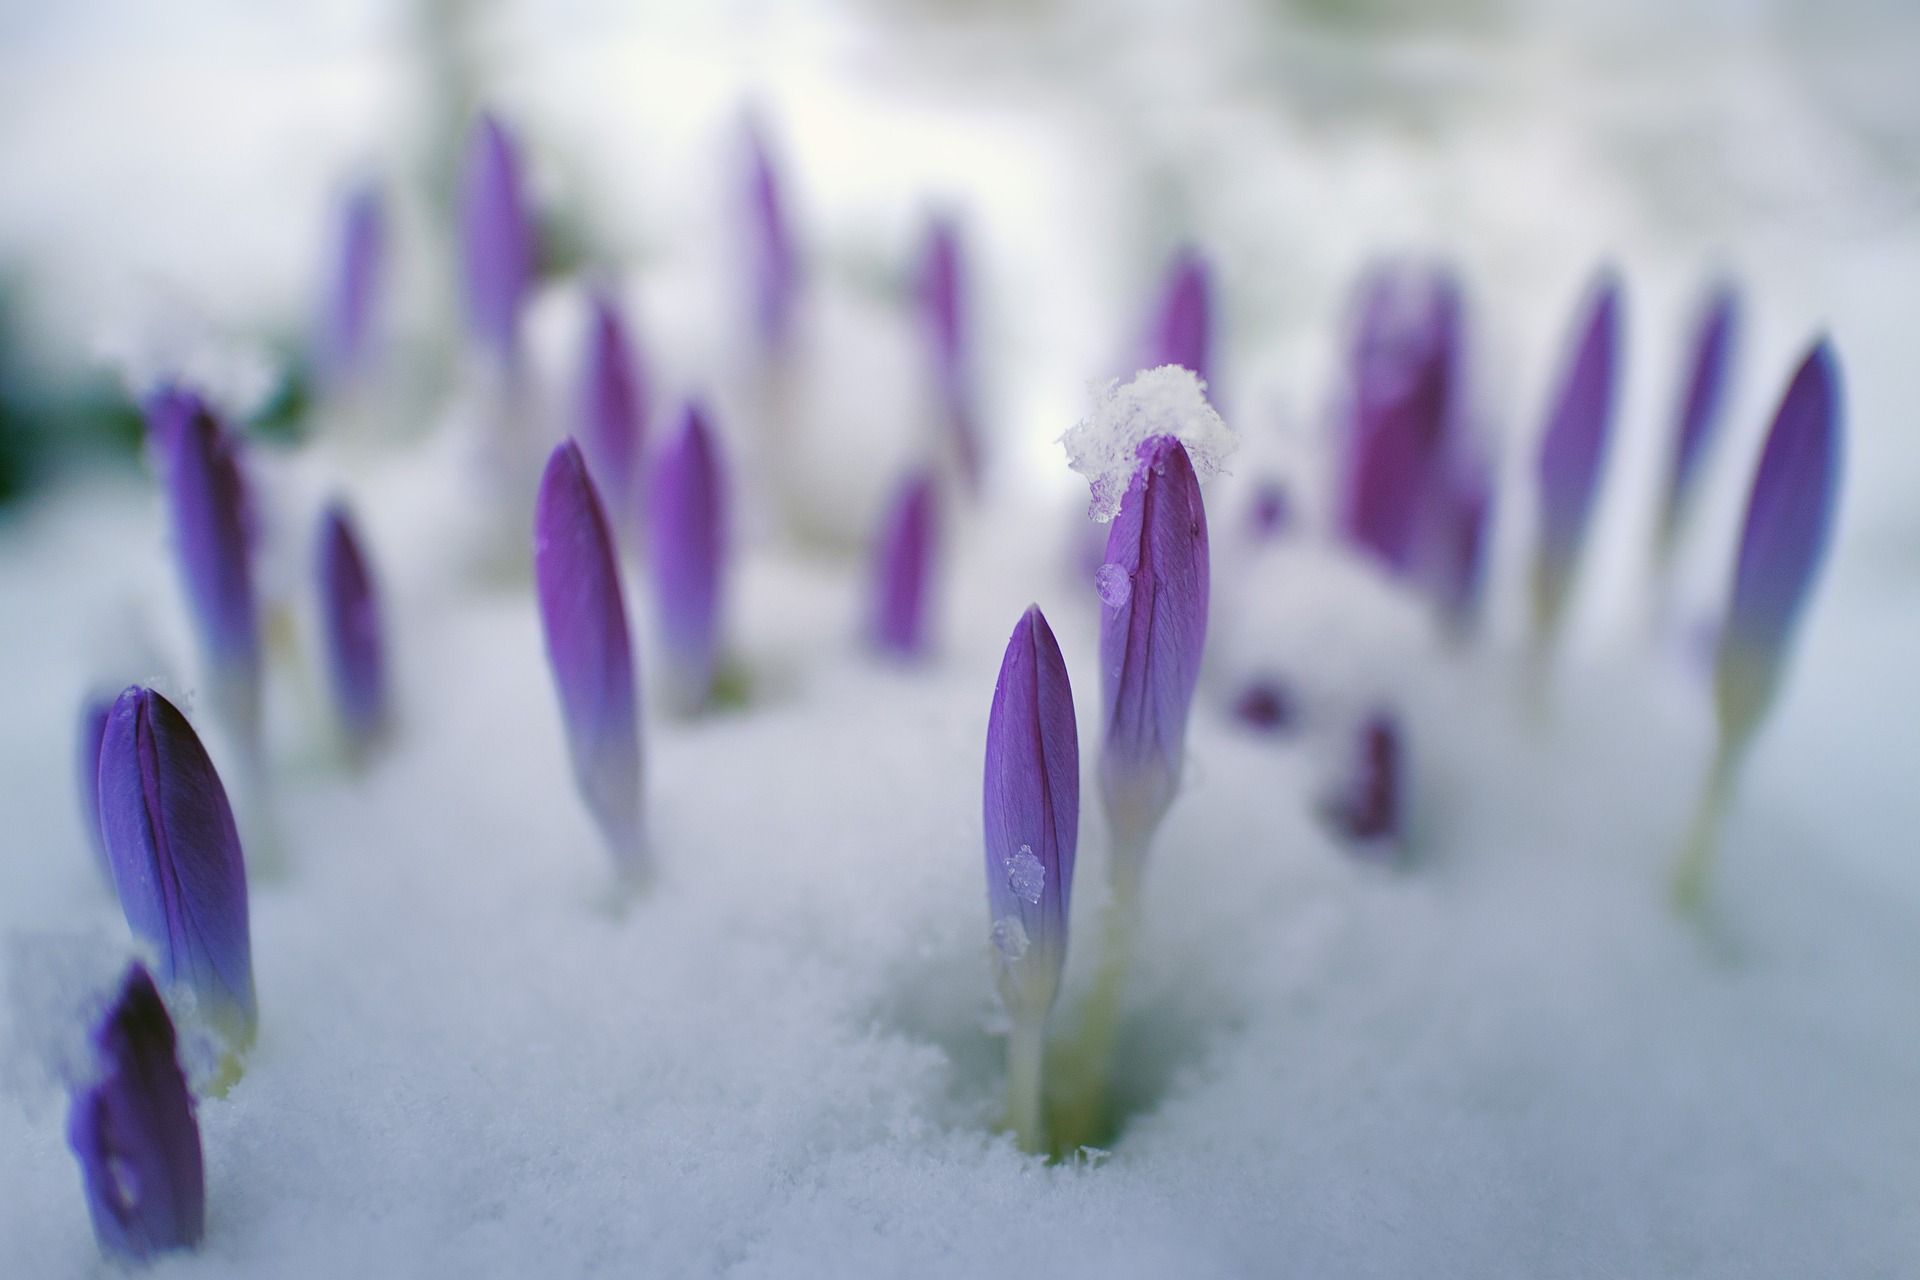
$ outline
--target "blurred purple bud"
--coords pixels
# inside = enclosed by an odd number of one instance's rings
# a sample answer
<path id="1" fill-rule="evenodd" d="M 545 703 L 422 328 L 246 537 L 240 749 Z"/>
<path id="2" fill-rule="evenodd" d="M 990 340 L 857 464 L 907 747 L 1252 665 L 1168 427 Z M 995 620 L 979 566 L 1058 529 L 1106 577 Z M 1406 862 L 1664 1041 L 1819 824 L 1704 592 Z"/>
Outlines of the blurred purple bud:
<path id="1" fill-rule="evenodd" d="M 99 774 L 102 834 L 124 914 L 133 934 L 152 950 L 161 982 L 189 986 L 203 1015 L 237 1053 L 252 1043 L 258 1018 L 251 958 L 246 874 L 239 837 L 223 785 L 192 726 L 169 701 L 153 690 L 134 685 L 118 696 L 103 733 Z"/>
<path id="2" fill-rule="evenodd" d="M 1185 245 L 1177 251 L 1168 266 L 1150 340 L 1147 368 L 1173 364 L 1188 368 L 1211 389 L 1212 279 L 1208 263 L 1197 249 Z"/>
<path id="3" fill-rule="evenodd" d="M 634 878 L 645 870 L 641 806 L 641 760 L 634 662 L 614 543 L 603 509 L 578 446 L 568 439 L 553 451 L 541 480 L 534 523 L 534 571 L 548 657 L 559 698 L 577 785 L 624 875 Z"/>
<path id="4" fill-rule="evenodd" d="M 1400 731 L 1396 719 L 1386 712 L 1376 711 L 1360 726 L 1348 772 L 1338 791 L 1322 805 L 1323 816 L 1336 835 L 1353 851 L 1364 856 L 1388 858 L 1399 856 L 1403 836 L 1404 762 Z"/>
<path id="5" fill-rule="evenodd" d="M 1764 716 L 1775 694 L 1784 660 L 1824 556 L 1837 506 L 1842 447 L 1840 372 L 1828 339 L 1821 337 L 1806 355 L 1785 391 L 1769 431 L 1751 489 L 1717 667 L 1717 688 L 1722 737 L 1727 744 L 1742 744 Z"/>
<path id="6" fill-rule="evenodd" d="M 350 514 L 342 502 L 331 503 L 322 518 L 318 544 L 317 565 L 323 642 L 336 712 L 350 747 L 357 753 L 366 751 L 383 733 L 388 718 L 388 695 L 384 637 L 378 594 Z"/>
<path id="7" fill-rule="evenodd" d="M 936 217 L 930 224 L 921 263 L 917 293 L 921 316 L 930 348 L 943 421 L 963 483 L 971 493 L 979 488 L 981 462 L 974 398 L 966 290 L 958 228 L 950 218 Z"/>
<path id="8" fill-rule="evenodd" d="M 1237 721 L 1255 731 L 1268 734 L 1284 733 L 1293 727 L 1298 717 L 1292 694 L 1284 682 L 1271 677 L 1252 680 L 1245 685 L 1232 704 L 1232 714 Z"/>
<path id="9" fill-rule="evenodd" d="M 684 714 L 698 710 L 711 698 L 719 657 L 719 620 L 726 560 L 725 491 L 717 445 L 701 405 L 691 402 L 684 407 L 680 432 L 663 446 L 654 465 L 649 503 L 650 538 L 662 639 L 663 675 L 676 710 Z"/>
<path id="10" fill-rule="evenodd" d="M 1173 437 L 1163 435 L 1142 443 L 1140 464 L 1110 529 L 1105 560 L 1123 573 L 1129 589 L 1103 599 L 1100 649 L 1105 731 L 1100 773 L 1104 799 L 1116 844 L 1113 872 L 1118 889 L 1129 896 L 1137 886 L 1147 845 L 1176 792 L 1181 773 L 1188 716 L 1199 673 L 1208 617 L 1210 570 L 1206 518 L 1199 485 L 1185 448 Z"/>
<path id="11" fill-rule="evenodd" d="M 101 745 L 108 717 L 113 705 L 113 697 L 89 697 L 83 704 L 77 752 L 77 766 L 82 821 L 98 866 L 111 883 L 113 877 L 102 835 L 99 808 L 99 766 Z"/>
<path id="12" fill-rule="evenodd" d="M 749 121 L 747 130 L 748 166 L 746 198 L 756 324 L 763 351 L 770 355 L 782 354 L 790 343 L 800 280 L 799 261 L 779 176 L 769 142 L 758 121 Z"/>
<path id="13" fill-rule="evenodd" d="M 492 113 L 481 113 L 469 132 L 461 185 L 459 211 L 461 257 L 467 316 L 472 339 L 504 367 L 516 363 L 520 314 L 536 273 L 536 233 L 524 192 L 520 161 L 514 141 Z"/>
<path id="14" fill-rule="evenodd" d="M 353 191 L 342 207 L 337 247 L 322 326 L 322 364 L 328 380 L 340 386 L 351 382 L 366 371 L 373 353 L 374 315 L 386 253 L 386 226 L 379 189 L 369 184 Z"/>
<path id="15" fill-rule="evenodd" d="M 1663 556 L 1668 551 L 1696 487 L 1701 463 L 1724 412 L 1733 352 L 1739 329 L 1739 298 L 1731 285 L 1722 284 L 1710 295 L 1700 313 L 1694 333 L 1691 362 L 1678 409 L 1672 460 L 1660 517 L 1659 546 Z"/>
<path id="16" fill-rule="evenodd" d="M 622 534 L 634 531 L 637 517 L 639 474 L 649 416 L 649 388 L 644 366 L 639 362 L 625 322 L 616 302 L 607 292 L 594 293 L 579 398 L 579 438 L 597 484 L 612 509 L 613 524 Z"/>
<path id="17" fill-rule="evenodd" d="M 1250 538 L 1257 545 L 1273 541 L 1283 535 L 1292 527 L 1294 519 L 1293 506 L 1287 489 L 1280 481 L 1268 479 L 1258 483 L 1248 512 L 1247 525 Z"/>
<path id="18" fill-rule="evenodd" d="M 1618 353 L 1620 346 L 1620 282 L 1610 269 L 1602 272 L 1590 291 L 1574 348 L 1552 403 L 1538 458 L 1540 526 L 1531 579 L 1535 634 L 1544 640 L 1557 632 L 1598 492 L 1616 398 Z"/>
<path id="19" fill-rule="evenodd" d="M 1000 994 L 1009 1009 L 1044 1012 L 1053 1002 L 1064 960 L 1079 816 L 1079 772 L 1076 719 L 1067 671 L 1056 640 L 1037 605 L 1024 612 L 1007 645 L 995 688 L 987 731 L 983 812 L 988 899 Z"/>
<path id="20" fill-rule="evenodd" d="M 195 1248 L 204 1236 L 204 1172 L 200 1135 L 189 1090 L 177 1058 L 174 1026 L 147 970 L 137 962 L 129 967 L 119 998 L 93 1034 L 97 1077 L 71 1093 L 67 1139 L 80 1164 L 87 1203 L 97 1241 L 105 1254 L 143 1263 L 166 1251 Z"/>
<path id="21" fill-rule="evenodd" d="M 1479 610 L 1485 578 L 1488 523 L 1491 511 L 1491 477 L 1485 462 L 1460 456 L 1443 469 L 1443 480 L 1437 485 L 1430 511 L 1429 546 L 1425 578 L 1446 629 L 1458 636 L 1470 631 Z"/>
<path id="22" fill-rule="evenodd" d="M 874 601 L 871 642 L 881 654 L 911 661 L 925 656 L 929 645 L 928 608 L 938 522 L 936 490 L 932 476 L 916 472 L 904 481 L 887 516 L 874 557 Z"/>

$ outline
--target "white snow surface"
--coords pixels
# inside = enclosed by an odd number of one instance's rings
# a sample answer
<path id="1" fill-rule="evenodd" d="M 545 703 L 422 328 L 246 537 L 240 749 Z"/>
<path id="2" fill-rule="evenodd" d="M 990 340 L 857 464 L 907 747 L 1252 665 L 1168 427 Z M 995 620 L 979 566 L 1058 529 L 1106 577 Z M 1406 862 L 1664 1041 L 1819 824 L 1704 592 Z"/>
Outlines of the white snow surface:
<path id="1" fill-rule="evenodd" d="M 1104 524 L 1114 517 L 1138 467 L 1140 445 L 1168 435 L 1178 439 L 1186 449 L 1197 476 L 1203 482 L 1223 470 L 1239 443 L 1238 437 L 1206 399 L 1204 383 L 1192 372 L 1178 365 L 1167 365 L 1140 372 L 1123 385 L 1117 379 L 1088 388 L 1093 404 L 1092 411 L 1061 437 L 1070 467 L 1087 479 L 1091 492 L 1090 517 Z"/>

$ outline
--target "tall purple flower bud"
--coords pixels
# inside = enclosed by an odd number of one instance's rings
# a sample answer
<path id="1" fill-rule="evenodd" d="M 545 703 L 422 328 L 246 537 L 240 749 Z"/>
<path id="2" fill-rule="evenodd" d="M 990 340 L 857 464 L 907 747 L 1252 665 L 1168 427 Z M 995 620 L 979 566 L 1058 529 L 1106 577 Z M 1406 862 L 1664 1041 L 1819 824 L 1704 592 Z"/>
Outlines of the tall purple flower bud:
<path id="1" fill-rule="evenodd" d="M 1025 1150 L 1039 1151 L 1044 1145 L 1039 1106 L 1045 1019 L 1056 997 L 1064 962 L 1079 814 L 1079 770 L 1076 720 L 1068 674 L 1059 647 L 1041 611 L 1034 605 L 1023 614 L 1008 643 L 994 691 L 985 752 L 983 819 L 988 901 L 999 994 L 1014 1023 L 1009 1072 L 1011 1120 Z"/>
<path id="2" fill-rule="evenodd" d="M 336 713 L 350 749 L 357 756 L 370 748 L 382 734 L 388 721 L 388 691 L 383 628 L 378 593 L 351 516 L 343 503 L 335 500 L 322 516 L 316 558 L 323 643 Z"/>
<path id="3" fill-rule="evenodd" d="M 641 760 L 634 661 L 614 543 L 607 520 L 579 447 L 569 439 L 554 449 L 541 480 L 534 521 L 534 570 L 547 651 L 567 732 L 572 765 L 578 787 L 625 878 L 637 878 L 647 870 L 641 811 Z"/>
<path id="4" fill-rule="evenodd" d="M 598 486 L 611 508 L 614 527 L 625 534 L 634 530 L 639 499 L 638 484 L 649 412 L 649 389 L 644 367 L 639 361 L 625 321 L 615 300 L 605 291 L 596 291 L 592 299 L 578 404 L 579 439 Z"/>
<path id="5" fill-rule="evenodd" d="M 1206 518 L 1198 481 L 1185 448 L 1172 436 L 1160 436 L 1140 445 L 1140 462 L 1111 527 L 1099 582 L 1103 604 L 1100 647 L 1105 730 L 1100 777 L 1115 848 L 1113 875 L 1118 897 L 1130 901 L 1137 889 L 1147 845 L 1177 791 L 1183 762 L 1187 721 L 1199 673 L 1207 623 L 1210 573 Z"/>
<path id="6" fill-rule="evenodd" d="M 1534 631 L 1541 644 L 1551 643 L 1563 614 L 1599 489 L 1616 397 L 1618 355 L 1620 344 L 1620 283 L 1610 270 L 1599 277 L 1587 301 L 1575 345 L 1552 403 L 1538 459 L 1540 525 L 1531 582 Z"/>
<path id="7" fill-rule="evenodd" d="M 1167 269 L 1149 343 L 1148 368 L 1174 363 L 1190 370 L 1211 388 L 1212 320 L 1212 276 L 1206 259 L 1191 245 L 1178 249 Z"/>
<path id="8" fill-rule="evenodd" d="M 101 745 L 108 717 L 112 709 L 114 699 L 90 696 L 83 705 L 77 745 L 76 761 L 82 822 L 98 866 L 108 879 L 112 881 L 112 870 L 106 854 L 99 813 L 99 769 Z"/>
<path id="9" fill-rule="evenodd" d="M 1377 710 L 1360 725 L 1354 751 L 1338 791 L 1327 799 L 1321 809 L 1326 822 L 1348 847 L 1362 856 L 1386 858 L 1398 856 L 1404 833 L 1404 758 L 1399 727 L 1395 717 Z"/>
<path id="10" fill-rule="evenodd" d="M 1669 554 L 1677 529 L 1687 510 L 1698 481 L 1701 464 L 1724 412 L 1733 352 L 1739 329 L 1739 298 L 1732 286 L 1723 283 L 1710 295 L 1700 313 L 1694 333 L 1691 359 L 1678 407 L 1672 458 L 1661 508 L 1657 547 L 1663 559 Z"/>
<path id="11" fill-rule="evenodd" d="M 905 660 L 921 659 L 927 651 L 929 598 L 938 522 L 936 489 L 933 478 L 923 472 L 910 475 L 900 489 L 882 527 L 874 559 L 871 643 L 882 654 Z"/>
<path id="12" fill-rule="evenodd" d="M 770 356 L 782 356 L 790 344 L 800 280 L 799 260 L 779 175 L 767 137 L 757 121 L 750 121 L 747 130 L 748 164 L 746 198 L 755 321 L 763 351 Z"/>
<path id="13" fill-rule="evenodd" d="M 495 116 L 482 112 L 470 129 L 461 183 L 459 206 L 460 247 L 467 318 L 472 339 L 504 368 L 516 363 L 520 314 L 534 278 L 537 254 L 535 229 L 524 192 L 520 158 L 513 140 Z"/>
<path id="14" fill-rule="evenodd" d="M 96 1078 L 71 1093 L 67 1140 L 78 1159 L 95 1236 L 104 1253 L 143 1263 L 164 1252 L 197 1247 L 204 1233 L 204 1172 L 200 1135 L 189 1090 L 177 1058 L 174 1026 L 147 970 L 137 962 L 129 967 L 120 996 L 94 1033 Z"/>
<path id="15" fill-rule="evenodd" d="M 133 685 L 117 698 L 103 733 L 99 773 L 101 830 L 124 914 L 134 935 L 152 951 L 160 981 L 191 988 L 201 1014 L 236 1055 L 252 1043 L 257 1019 L 250 941 L 246 874 L 239 837 L 222 783 L 192 726 L 169 701 L 151 689 Z"/>
<path id="16" fill-rule="evenodd" d="M 260 706 L 261 648 L 250 559 L 245 487 L 233 441 L 203 401 L 192 392 L 169 387 L 147 401 L 148 428 L 159 456 L 170 514 L 176 558 L 200 644 L 213 703 L 220 716 L 251 750 L 258 745 Z"/>
<path id="17" fill-rule="evenodd" d="M 661 631 L 663 675 L 670 699 L 679 713 L 690 714 L 710 701 L 718 668 L 722 598 L 726 556 L 726 495 L 718 448 L 702 406 L 690 401 L 684 408 L 680 432 L 663 446 L 654 465 L 649 502 L 650 541 Z"/>
<path id="18" fill-rule="evenodd" d="M 328 381 L 336 386 L 347 386 L 367 371 L 373 355 L 375 312 L 386 253 L 386 225 L 379 190 L 370 183 L 353 191 L 342 207 L 337 249 L 327 295 L 321 333 L 321 360 Z"/>
<path id="19" fill-rule="evenodd" d="M 970 493 L 978 491 L 982 464 L 974 395 L 970 319 L 958 226 L 948 217 L 936 217 L 931 222 L 921 260 L 917 291 L 918 304 L 930 351 L 942 418 L 961 478 Z"/>

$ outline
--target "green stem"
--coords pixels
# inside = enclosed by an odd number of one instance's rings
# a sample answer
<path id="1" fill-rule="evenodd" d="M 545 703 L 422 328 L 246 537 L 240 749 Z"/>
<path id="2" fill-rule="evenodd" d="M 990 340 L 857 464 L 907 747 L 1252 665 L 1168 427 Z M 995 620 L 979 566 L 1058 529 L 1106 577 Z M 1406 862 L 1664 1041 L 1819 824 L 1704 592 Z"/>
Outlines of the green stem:
<path id="1" fill-rule="evenodd" d="M 1688 836 L 1676 865 L 1671 891 L 1674 907 L 1684 915 L 1697 915 L 1701 909 L 1715 860 L 1721 820 L 1730 799 L 1740 754 L 1738 746 L 1723 738 L 1717 748 L 1712 768 L 1693 817 Z"/>
<path id="2" fill-rule="evenodd" d="M 1008 1050 L 1008 1120 L 1021 1150 L 1031 1154 L 1043 1154 L 1047 1151 L 1044 1119 L 1041 1106 L 1046 1013 L 1021 1010 L 1015 1014 Z"/>
<path id="3" fill-rule="evenodd" d="M 1101 960 L 1095 983 L 1082 1010 L 1071 1079 L 1070 1096 L 1057 1112 L 1055 1128 L 1058 1150 L 1065 1153 L 1106 1140 L 1108 1082 L 1120 1015 L 1121 995 L 1131 962 L 1138 901 L 1130 886 L 1121 886 L 1103 913 Z"/>

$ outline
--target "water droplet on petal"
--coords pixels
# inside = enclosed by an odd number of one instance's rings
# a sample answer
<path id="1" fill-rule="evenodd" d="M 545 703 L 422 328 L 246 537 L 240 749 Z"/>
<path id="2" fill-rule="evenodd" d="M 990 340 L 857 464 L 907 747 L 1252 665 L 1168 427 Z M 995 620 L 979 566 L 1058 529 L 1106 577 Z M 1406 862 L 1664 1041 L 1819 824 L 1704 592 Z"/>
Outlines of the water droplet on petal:
<path id="1" fill-rule="evenodd" d="M 1037 905 L 1040 901 L 1045 887 L 1046 867 L 1033 853 L 1030 845 L 1022 845 L 1019 851 L 1006 861 L 1008 887 L 1017 895 L 1031 905 Z"/>
<path id="2" fill-rule="evenodd" d="M 1130 575 L 1124 567 L 1115 563 L 1105 563 L 1100 566 L 1095 575 L 1096 588 L 1103 603 L 1109 608 L 1118 609 L 1124 606 L 1130 598 L 1132 588 Z"/>
<path id="3" fill-rule="evenodd" d="M 1009 961 L 1018 961 L 1030 947 L 1030 939 L 1018 916 L 1006 916 L 995 921 L 992 927 L 990 938 L 994 946 L 1003 958 Z"/>

